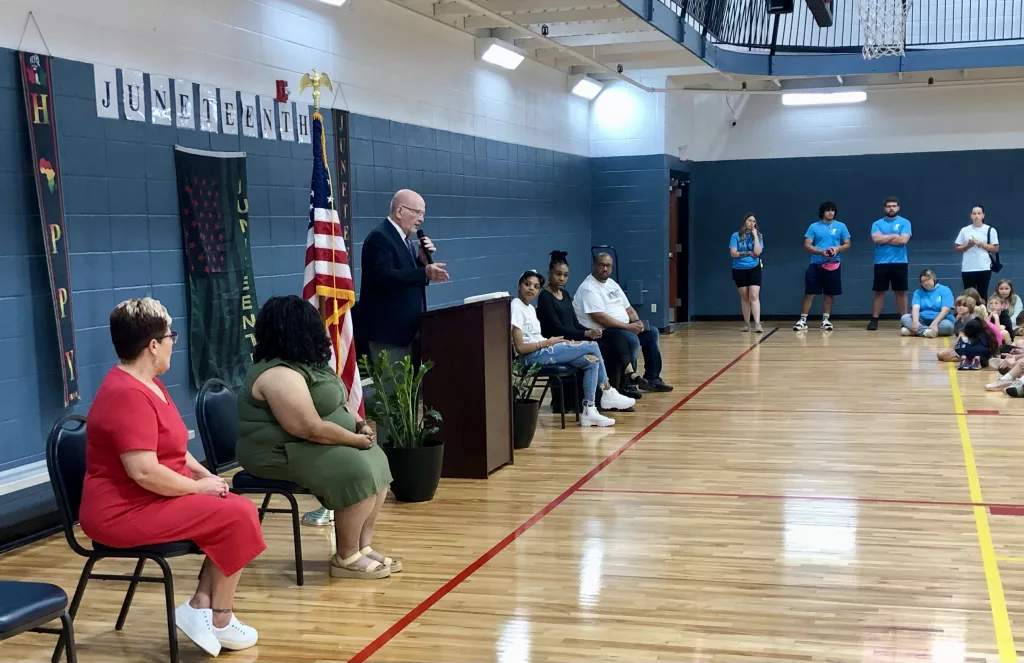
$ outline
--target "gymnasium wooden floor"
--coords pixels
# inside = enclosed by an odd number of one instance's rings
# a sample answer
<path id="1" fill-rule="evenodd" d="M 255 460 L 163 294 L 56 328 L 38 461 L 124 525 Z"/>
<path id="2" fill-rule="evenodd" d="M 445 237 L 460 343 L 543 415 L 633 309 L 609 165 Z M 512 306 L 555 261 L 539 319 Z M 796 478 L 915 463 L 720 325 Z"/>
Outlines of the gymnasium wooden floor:
<path id="1" fill-rule="evenodd" d="M 374 547 L 403 558 L 406 571 L 384 581 L 334 580 L 325 573 L 332 544 L 328 531 L 303 528 L 308 584 L 295 587 L 287 518 L 267 516 L 268 549 L 244 574 L 236 606 L 241 618 L 261 631 L 258 648 L 220 657 L 230 661 L 748 661 L 969 662 L 1017 660 L 1017 642 L 1024 643 L 1024 403 L 982 390 L 994 371 L 958 372 L 933 360 L 942 339 L 901 339 L 891 322 L 871 334 L 859 323 L 839 323 L 833 334 L 791 332 L 789 321 L 758 345 L 734 325 L 697 325 L 661 339 L 672 394 L 645 396 L 636 413 L 622 416 L 614 431 L 557 427 L 557 417 L 544 414 L 534 445 L 486 482 L 444 481 L 431 504 L 385 506 Z M 123 632 L 112 629 L 125 585 L 93 581 L 76 622 L 81 661 L 164 662 L 168 653 L 159 588 L 141 588 Z M 58 536 L 0 557 L 0 577 L 56 581 L 71 593 L 83 564 Z M 0 644 L 0 661 L 48 661 L 54 637 L 27 633 Z M 174 560 L 179 601 L 189 596 L 199 561 Z M 182 661 L 206 660 L 182 634 Z"/>

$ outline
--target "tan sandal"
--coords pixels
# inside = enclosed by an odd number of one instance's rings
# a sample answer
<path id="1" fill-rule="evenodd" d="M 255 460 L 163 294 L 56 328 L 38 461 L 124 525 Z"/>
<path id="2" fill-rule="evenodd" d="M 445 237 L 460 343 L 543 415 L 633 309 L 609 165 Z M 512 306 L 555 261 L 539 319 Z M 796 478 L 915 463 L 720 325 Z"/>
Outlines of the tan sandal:
<path id="1" fill-rule="evenodd" d="M 377 554 L 383 556 L 383 564 L 393 573 L 401 572 L 403 567 L 401 559 L 397 559 L 386 556 L 378 552 Z M 368 556 L 372 552 L 376 552 L 369 546 L 368 546 L 359 551 L 361 555 Z"/>
<path id="2" fill-rule="evenodd" d="M 346 559 L 339 559 L 338 555 L 331 556 L 329 572 L 331 577 L 359 579 L 382 579 L 390 576 L 391 569 L 378 561 L 370 559 L 370 563 L 363 568 L 352 566 L 365 556 L 360 552 Z"/>

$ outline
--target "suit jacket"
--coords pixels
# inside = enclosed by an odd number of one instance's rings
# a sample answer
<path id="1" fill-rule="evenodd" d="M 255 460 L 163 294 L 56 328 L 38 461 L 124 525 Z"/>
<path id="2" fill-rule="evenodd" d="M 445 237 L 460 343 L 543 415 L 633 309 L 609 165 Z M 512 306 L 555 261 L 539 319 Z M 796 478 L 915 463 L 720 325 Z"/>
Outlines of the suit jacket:
<path id="1" fill-rule="evenodd" d="M 415 259 L 390 221 L 386 220 L 371 231 L 364 241 L 361 254 L 361 288 L 356 322 L 363 340 L 397 346 L 408 346 L 418 333 L 422 314 L 426 307 L 425 290 L 427 283 L 425 268 Z"/>

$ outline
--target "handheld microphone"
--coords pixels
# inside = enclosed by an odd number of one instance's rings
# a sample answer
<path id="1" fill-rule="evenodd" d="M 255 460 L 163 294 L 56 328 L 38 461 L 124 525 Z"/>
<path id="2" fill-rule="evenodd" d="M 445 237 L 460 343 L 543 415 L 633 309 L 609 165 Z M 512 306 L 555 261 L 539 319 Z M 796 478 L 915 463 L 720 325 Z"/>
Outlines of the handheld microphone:
<path id="1" fill-rule="evenodd" d="M 421 246 L 424 246 L 423 242 L 425 235 L 421 228 L 416 230 L 416 235 L 420 242 Z M 432 254 L 424 248 L 424 252 L 428 264 L 433 264 L 434 262 Z"/>

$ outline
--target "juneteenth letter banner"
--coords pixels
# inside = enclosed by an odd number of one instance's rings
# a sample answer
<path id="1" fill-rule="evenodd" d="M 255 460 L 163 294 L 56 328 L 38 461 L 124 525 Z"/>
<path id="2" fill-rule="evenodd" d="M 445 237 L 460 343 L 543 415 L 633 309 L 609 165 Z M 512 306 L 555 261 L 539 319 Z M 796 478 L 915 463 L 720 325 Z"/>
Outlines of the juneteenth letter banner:
<path id="1" fill-rule="evenodd" d="M 25 103 L 41 223 L 50 280 L 50 286 L 57 329 L 64 390 L 64 406 L 67 407 L 80 401 L 77 364 L 66 229 L 58 155 L 49 56 L 24 52 L 19 52 Z"/>
<path id="2" fill-rule="evenodd" d="M 336 159 L 336 168 L 338 184 L 334 197 L 334 206 L 338 214 L 348 254 L 352 255 L 351 221 L 352 217 L 350 160 L 349 145 L 349 128 L 350 114 L 347 110 L 333 109 L 333 115 L 335 135 Z"/>
<path id="3" fill-rule="evenodd" d="M 189 330 L 189 352 L 192 379 L 197 388 L 211 378 L 218 378 L 238 390 L 252 361 L 255 344 L 254 327 L 258 307 L 252 266 L 248 227 L 247 179 L 245 154 L 202 151 L 175 146 L 175 159 L 190 305 Z"/>

